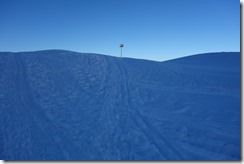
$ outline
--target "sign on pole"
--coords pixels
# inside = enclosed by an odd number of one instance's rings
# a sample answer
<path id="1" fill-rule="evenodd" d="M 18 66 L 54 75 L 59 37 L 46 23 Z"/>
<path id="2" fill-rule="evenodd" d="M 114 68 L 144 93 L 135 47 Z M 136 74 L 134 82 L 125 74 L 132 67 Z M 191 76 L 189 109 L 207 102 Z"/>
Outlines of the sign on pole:
<path id="1" fill-rule="evenodd" d="M 120 44 L 121 52 L 121 59 L 122 57 L 122 49 L 124 46 L 124 44 Z"/>

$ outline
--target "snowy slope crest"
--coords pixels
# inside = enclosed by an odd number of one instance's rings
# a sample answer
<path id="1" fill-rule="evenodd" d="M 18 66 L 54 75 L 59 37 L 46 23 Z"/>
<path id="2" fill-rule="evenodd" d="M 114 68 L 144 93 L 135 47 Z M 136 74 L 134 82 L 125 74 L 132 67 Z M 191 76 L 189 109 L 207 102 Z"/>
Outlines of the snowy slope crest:
<path id="1" fill-rule="evenodd" d="M 4 52 L 0 53 L 0 159 L 7 160 L 240 160 L 240 53 L 213 53 L 196 55 L 164 62 L 158 62 L 125 58 L 119 58 L 95 54 L 89 54 L 58 50 L 46 50 L 48 51 L 25 52 L 16 53 Z"/>

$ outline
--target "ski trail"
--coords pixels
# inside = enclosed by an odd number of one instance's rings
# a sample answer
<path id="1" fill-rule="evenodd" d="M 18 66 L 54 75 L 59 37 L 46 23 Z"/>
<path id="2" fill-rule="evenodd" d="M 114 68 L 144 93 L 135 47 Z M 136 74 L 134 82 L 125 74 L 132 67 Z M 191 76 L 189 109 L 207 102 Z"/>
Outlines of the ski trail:
<path id="1" fill-rule="evenodd" d="M 127 75 L 125 66 L 122 59 L 121 58 L 121 62 L 120 69 L 124 78 L 125 88 L 125 100 L 127 105 L 127 109 L 131 119 L 134 123 L 143 133 L 148 139 L 152 141 L 153 144 L 158 150 L 164 158 L 170 160 L 183 159 L 183 158 L 176 148 L 171 145 L 169 141 L 168 141 L 157 131 L 155 129 L 149 122 L 145 121 L 145 119 L 134 109 L 133 109 L 131 104 L 129 87 Z"/>
<path id="2" fill-rule="evenodd" d="M 109 69 L 109 63 L 107 57 L 106 59 L 105 57 L 103 62 L 105 66 L 105 69 L 103 81 L 101 81 L 102 84 L 100 89 L 105 91 L 103 96 L 108 97 L 107 101 L 102 102 L 102 107 L 100 112 L 101 118 L 106 118 L 108 125 L 105 127 L 104 132 L 100 137 L 100 141 L 103 137 L 103 140 L 106 140 L 106 144 L 101 147 L 106 150 L 103 154 L 103 158 L 106 159 L 113 157 L 113 159 L 118 160 L 119 158 L 119 150 L 117 146 L 116 146 L 118 142 L 118 137 L 119 135 L 117 131 L 118 123 L 117 114 L 118 116 L 118 111 L 117 106 L 113 105 L 115 103 L 113 98 L 115 93 L 117 93 L 117 87 L 113 86 L 110 85 L 110 77 L 111 79 L 109 72 L 111 72 Z M 110 87 L 110 89 L 114 92 L 106 92 L 107 88 Z"/>
<path id="3" fill-rule="evenodd" d="M 88 156 L 84 156 L 82 157 L 81 154 L 86 154 L 86 153 L 71 142 L 70 141 L 59 129 L 51 120 L 48 120 L 44 113 L 43 113 L 41 108 L 36 104 L 32 96 L 31 89 L 30 87 L 26 70 L 25 65 L 21 58 L 21 54 L 17 54 L 15 55 L 17 67 L 17 88 L 19 97 L 24 109 L 25 109 L 24 113 L 28 116 L 31 121 L 32 119 L 46 137 L 51 139 L 58 149 L 62 151 L 62 155 L 61 159 L 79 159 L 83 158 L 86 159 L 90 158 Z M 47 130 L 48 128 L 48 132 L 47 134 Z M 71 149 L 75 149 L 75 151 L 73 150 Z"/>

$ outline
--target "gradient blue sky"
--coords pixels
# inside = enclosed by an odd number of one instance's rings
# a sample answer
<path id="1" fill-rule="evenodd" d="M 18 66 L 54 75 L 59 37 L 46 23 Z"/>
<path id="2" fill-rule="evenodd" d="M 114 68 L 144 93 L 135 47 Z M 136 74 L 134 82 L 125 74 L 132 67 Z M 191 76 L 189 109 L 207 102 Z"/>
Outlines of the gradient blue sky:
<path id="1" fill-rule="evenodd" d="M 199 53 L 223 51 L 240 51 L 240 0 L 0 0 L 0 51 L 26 51 L 50 49 L 63 49 L 84 52 L 98 53 L 116 56 L 120 55 L 119 44 L 124 42 L 125 46 L 123 50 L 125 57 L 139 58 L 162 61 L 165 60 Z"/>

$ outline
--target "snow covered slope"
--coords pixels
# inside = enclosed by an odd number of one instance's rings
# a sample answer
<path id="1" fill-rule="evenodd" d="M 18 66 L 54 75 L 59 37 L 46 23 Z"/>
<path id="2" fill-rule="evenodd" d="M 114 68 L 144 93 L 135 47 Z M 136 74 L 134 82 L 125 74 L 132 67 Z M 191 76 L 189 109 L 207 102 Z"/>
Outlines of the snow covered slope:
<path id="1" fill-rule="evenodd" d="M 47 51 L 25 52 L 16 53 L 0 52 L 0 159 L 7 160 L 240 160 L 240 53 L 217 53 L 196 55 L 169 61 L 161 62 L 124 58 L 119 58 L 95 54 L 85 54 L 68 51 L 56 50 L 45 50 Z"/>

